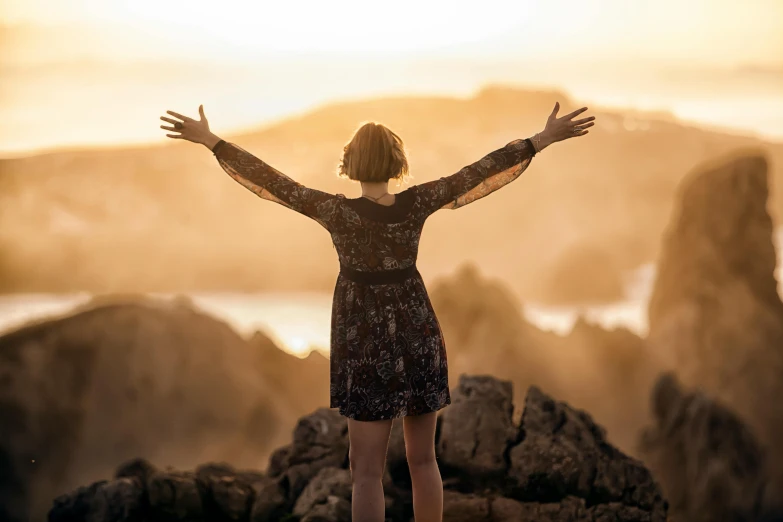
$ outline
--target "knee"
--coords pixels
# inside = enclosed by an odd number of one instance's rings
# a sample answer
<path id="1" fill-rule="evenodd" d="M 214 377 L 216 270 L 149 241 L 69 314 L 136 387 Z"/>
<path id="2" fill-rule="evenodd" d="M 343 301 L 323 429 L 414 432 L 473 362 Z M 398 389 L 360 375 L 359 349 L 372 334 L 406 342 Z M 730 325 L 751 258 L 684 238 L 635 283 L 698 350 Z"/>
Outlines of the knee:
<path id="1" fill-rule="evenodd" d="M 383 476 L 385 463 L 383 458 L 379 458 L 375 455 L 367 455 L 359 452 L 349 451 L 349 461 L 351 476 L 354 483 L 358 481 L 381 481 Z"/>
<path id="2" fill-rule="evenodd" d="M 433 446 L 423 450 L 409 451 L 406 452 L 406 456 L 409 469 L 413 471 L 419 468 L 424 468 L 436 465 L 436 460 L 435 447 Z"/>

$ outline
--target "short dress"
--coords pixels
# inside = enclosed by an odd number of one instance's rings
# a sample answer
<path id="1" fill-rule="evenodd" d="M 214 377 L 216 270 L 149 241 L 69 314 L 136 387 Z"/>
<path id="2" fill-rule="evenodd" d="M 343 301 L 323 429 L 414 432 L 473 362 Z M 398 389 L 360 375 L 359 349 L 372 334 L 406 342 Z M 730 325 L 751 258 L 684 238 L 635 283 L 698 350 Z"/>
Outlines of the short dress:
<path id="1" fill-rule="evenodd" d="M 220 166 L 235 180 L 262 198 L 276 202 L 313 219 L 330 233 L 340 264 L 333 297 L 330 346 L 330 408 L 338 408 L 342 416 L 361 421 L 385 420 L 438 411 L 450 403 L 447 357 L 443 335 L 421 276 L 416 267 L 418 248 L 423 226 L 428 217 L 440 209 L 457 209 L 485 196 L 516 179 L 526 169 L 536 152 L 530 139 L 520 139 L 507 144 L 449 176 L 412 186 L 396 195 L 393 205 L 383 205 L 364 198 L 348 198 L 341 194 L 330 194 L 303 186 L 236 145 L 221 140 L 213 149 Z"/>

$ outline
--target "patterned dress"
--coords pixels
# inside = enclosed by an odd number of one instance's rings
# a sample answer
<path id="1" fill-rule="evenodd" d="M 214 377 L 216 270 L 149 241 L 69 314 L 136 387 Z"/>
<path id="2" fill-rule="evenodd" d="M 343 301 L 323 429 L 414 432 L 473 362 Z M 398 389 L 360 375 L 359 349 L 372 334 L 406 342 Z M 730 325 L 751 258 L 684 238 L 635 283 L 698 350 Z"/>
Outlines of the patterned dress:
<path id="1" fill-rule="evenodd" d="M 364 198 L 348 198 L 341 194 L 333 195 L 301 185 L 236 145 L 221 141 L 212 149 L 219 163 L 231 177 L 262 198 L 276 202 L 313 219 L 330 233 L 341 267 L 335 286 L 331 319 L 330 374 L 330 406 L 349 418 L 362 421 L 382 420 L 437 411 L 450 403 L 446 350 L 442 333 L 421 276 L 416 268 L 419 241 L 424 223 L 438 209 L 456 209 L 483 197 L 514 180 L 526 169 L 535 153 L 532 141 L 525 139 L 514 141 L 447 177 L 413 186 L 396 195 L 393 205 L 383 205 Z"/>

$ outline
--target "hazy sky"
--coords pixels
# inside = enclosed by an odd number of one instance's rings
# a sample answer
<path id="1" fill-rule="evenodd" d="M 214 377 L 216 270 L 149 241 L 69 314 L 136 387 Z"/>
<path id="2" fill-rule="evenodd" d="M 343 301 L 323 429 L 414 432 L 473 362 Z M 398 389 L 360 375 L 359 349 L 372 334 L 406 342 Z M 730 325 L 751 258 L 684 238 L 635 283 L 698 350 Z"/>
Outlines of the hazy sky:
<path id="1" fill-rule="evenodd" d="M 0 155 L 63 145 L 86 145 L 160 141 L 163 137 L 155 122 L 162 109 L 192 110 L 203 102 L 217 127 L 224 131 L 254 127 L 335 100 L 402 94 L 469 95 L 488 83 L 560 90 L 590 104 L 668 111 L 685 120 L 783 139 L 783 0 L 311 0 L 0 0 L 0 122 Z"/>
<path id="2" fill-rule="evenodd" d="M 169 49 L 204 58 L 268 52 L 322 53 L 344 56 L 348 54 L 415 56 L 425 53 L 468 53 L 517 58 L 527 56 L 572 59 L 608 60 L 639 59 L 671 61 L 694 60 L 704 64 L 783 64 L 783 0 L 478 0 L 396 0 L 391 3 L 361 0 L 289 0 L 276 2 L 251 0 L 0 0 L 0 18 L 4 24 L 87 24 L 106 28 L 119 27 L 147 34 L 148 42 L 167 41 Z M 123 44 L 129 54 L 144 52 L 145 39 Z"/>

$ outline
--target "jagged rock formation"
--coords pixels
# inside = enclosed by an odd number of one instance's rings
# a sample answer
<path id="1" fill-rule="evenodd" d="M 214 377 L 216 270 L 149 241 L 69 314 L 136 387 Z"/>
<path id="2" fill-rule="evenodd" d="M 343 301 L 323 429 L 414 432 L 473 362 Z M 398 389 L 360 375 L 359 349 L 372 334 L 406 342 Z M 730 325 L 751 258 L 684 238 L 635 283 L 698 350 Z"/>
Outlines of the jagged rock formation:
<path id="1" fill-rule="evenodd" d="M 643 432 L 640 448 L 644 459 L 661 483 L 669 500 L 671 521 L 704 522 L 772 520 L 773 513 L 783 515 L 769 480 L 766 453 L 749 428 L 729 409 L 698 391 L 685 392 L 673 374 L 665 374 L 659 379 L 652 393 L 651 404 L 654 423 Z"/>
<path id="2" fill-rule="evenodd" d="M 205 461 L 264 462 L 271 449 L 285 441 L 300 412 L 290 410 L 285 397 L 266 383 L 264 374 L 273 372 L 250 346 L 227 325 L 193 309 L 185 302 L 121 299 L 121 303 L 99 302 L 69 317 L 29 326 L 0 337 L 0 512 L 0 519 L 12 521 L 41 520 L 55 493 L 108 475 L 118 463 L 139 455 L 179 467 L 189 467 Z"/>
<path id="3" fill-rule="evenodd" d="M 446 490 L 444 505 L 444 522 L 610 521 L 665 522 L 667 505 L 647 468 L 608 445 L 603 429 L 593 423 L 589 415 L 550 398 L 535 387 L 528 392 L 520 425 L 512 424 L 511 384 L 489 377 L 464 375 L 454 393 L 454 407 L 443 410 L 437 444 Z M 350 520 L 350 474 L 347 468 L 348 441 L 346 420 L 334 410 L 321 409 L 299 420 L 291 442 L 274 453 L 265 472 L 236 471 L 222 464 L 201 466 L 195 472 L 159 471 L 139 460 L 121 467 L 113 480 L 100 482 L 57 498 L 48 518 L 52 522 L 86 519 L 94 522 L 141 520 L 247 520 L 254 522 L 297 520 L 304 522 L 341 522 Z M 397 522 L 411 519 L 411 501 L 399 458 L 404 453 L 398 427 L 391 443 L 389 469 L 384 481 L 387 498 L 387 519 Z"/>
<path id="4" fill-rule="evenodd" d="M 611 433 L 612 443 L 629 452 L 634 449 L 639 430 L 645 424 L 648 391 L 660 370 L 643 339 L 627 329 L 606 330 L 581 318 L 577 320 L 571 332 L 564 336 L 538 329 L 523 317 L 521 306 L 503 283 L 486 277 L 473 265 L 465 265 L 451 277 L 432 284 L 431 297 L 446 339 L 451 374 L 472 373 L 489 374 L 512 382 L 516 393 L 512 400 L 517 404 L 523 403 L 525 390 L 532 385 L 539 386 L 572 405 L 586 410 Z"/>
<path id="5" fill-rule="evenodd" d="M 778 401 L 769 398 L 783 396 L 783 304 L 778 296 L 775 276 L 776 256 L 773 240 L 773 223 L 767 211 L 769 192 L 766 159 L 759 154 L 747 154 L 702 167 L 690 175 L 681 187 L 672 219 L 663 242 L 657 277 L 649 306 L 649 345 L 680 377 L 685 385 L 699 387 L 728 406 L 745 420 L 766 446 L 776 474 L 783 478 L 783 412 Z"/>

